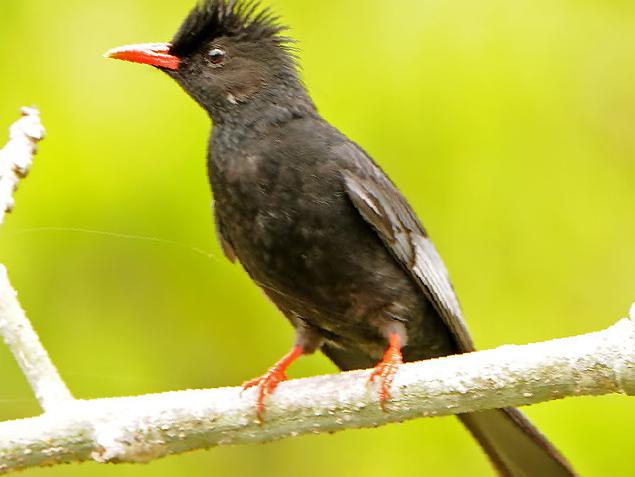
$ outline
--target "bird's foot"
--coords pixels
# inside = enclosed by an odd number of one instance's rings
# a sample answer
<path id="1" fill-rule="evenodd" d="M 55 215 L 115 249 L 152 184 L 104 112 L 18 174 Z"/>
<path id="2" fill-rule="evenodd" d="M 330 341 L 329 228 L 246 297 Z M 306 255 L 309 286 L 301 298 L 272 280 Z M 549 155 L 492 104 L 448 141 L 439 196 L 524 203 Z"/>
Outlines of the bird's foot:
<path id="1" fill-rule="evenodd" d="M 373 382 L 378 381 L 379 385 L 379 399 L 382 410 L 386 412 L 386 401 L 390 400 L 391 396 L 391 388 L 397 371 L 400 365 L 404 363 L 401 351 L 401 339 L 399 335 L 395 334 L 391 334 L 389 347 L 386 351 L 382 360 L 374 369 L 370 375 L 369 382 Z"/>
<path id="2" fill-rule="evenodd" d="M 288 354 L 275 364 L 263 375 L 243 383 L 242 387 L 243 391 L 255 387 L 257 388 L 257 398 L 256 403 L 257 415 L 257 419 L 260 424 L 263 424 L 264 400 L 268 395 L 272 394 L 279 384 L 287 379 L 286 371 L 290 364 L 303 354 L 302 348 L 296 345 Z"/>

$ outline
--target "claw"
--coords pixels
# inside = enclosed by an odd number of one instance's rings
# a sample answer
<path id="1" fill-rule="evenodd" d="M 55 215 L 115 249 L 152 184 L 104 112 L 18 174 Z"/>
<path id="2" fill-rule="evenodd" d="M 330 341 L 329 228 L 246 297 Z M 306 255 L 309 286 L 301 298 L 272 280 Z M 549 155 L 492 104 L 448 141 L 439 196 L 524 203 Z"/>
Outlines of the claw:
<path id="1" fill-rule="evenodd" d="M 382 360 L 373 370 L 370 375 L 369 382 L 379 381 L 379 398 L 381 409 L 386 413 L 386 401 L 390 400 L 391 396 L 391 387 L 399 367 L 403 363 L 403 359 L 401 351 L 401 338 L 396 334 L 391 334 L 389 347 L 386 351 Z"/>
<path id="2" fill-rule="evenodd" d="M 263 375 L 243 383 L 242 387 L 243 391 L 255 387 L 257 388 L 257 398 L 256 403 L 257 415 L 257 419 L 260 424 L 264 423 L 263 416 L 265 407 L 264 400 L 268 395 L 272 394 L 280 383 L 288 379 L 286 371 L 290 364 L 303 354 L 302 348 L 296 345 L 288 354 L 275 364 Z"/>

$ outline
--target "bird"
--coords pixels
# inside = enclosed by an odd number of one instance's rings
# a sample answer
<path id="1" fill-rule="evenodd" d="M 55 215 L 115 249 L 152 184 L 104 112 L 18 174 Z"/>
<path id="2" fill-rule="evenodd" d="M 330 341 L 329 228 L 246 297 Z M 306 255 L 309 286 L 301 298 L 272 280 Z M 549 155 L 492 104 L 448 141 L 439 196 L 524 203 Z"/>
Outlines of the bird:
<path id="1" fill-rule="evenodd" d="M 127 45 L 109 50 L 105 57 L 154 66 L 168 75 L 208 113 L 212 124 L 207 161 L 209 179 L 213 194 L 213 213 L 220 245 L 229 261 L 238 262 L 295 328 L 295 341 L 289 352 L 262 375 L 244 384 L 244 389 L 256 388 L 256 415 L 262 423 L 266 399 L 286 377 L 286 369 L 301 356 L 320 350 L 342 370 L 373 368 L 369 380 L 377 383 L 379 405 L 388 413 L 393 381 L 401 363 L 475 351 L 474 345 L 444 263 L 415 212 L 402 193 L 369 154 L 323 118 L 311 98 L 299 72 L 298 50 L 279 17 L 256 0 L 200 0 L 191 10 L 170 42 Z M 482 447 L 499 475 L 507 477 L 556 477 L 576 475 L 570 463 L 515 407 L 458 415 Z"/>

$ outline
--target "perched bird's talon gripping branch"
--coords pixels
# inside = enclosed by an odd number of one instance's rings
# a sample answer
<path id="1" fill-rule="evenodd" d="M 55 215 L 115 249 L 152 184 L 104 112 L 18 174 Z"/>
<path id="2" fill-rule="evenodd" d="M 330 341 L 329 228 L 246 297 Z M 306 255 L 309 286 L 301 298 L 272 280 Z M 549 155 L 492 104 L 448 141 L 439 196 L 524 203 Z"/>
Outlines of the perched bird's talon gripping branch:
<path id="1" fill-rule="evenodd" d="M 386 402 L 390 400 L 391 396 L 391 387 L 400 365 L 403 364 L 403 357 L 401 351 L 401 339 L 398 334 L 391 334 L 389 340 L 389 346 L 385 353 L 381 362 L 377 364 L 371 373 L 369 380 L 370 384 L 378 380 L 379 388 L 379 395 L 380 405 L 383 411 L 387 411 L 386 406 Z"/>
<path id="2" fill-rule="evenodd" d="M 273 393 L 279 384 L 288 379 L 286 372 L 289 366 L 303 354 L 303 349 L 299 346 L 294 346 L 289 353 L 275 364 L 263 375 L 243 383 L 242 387 L 242 391 L 255 387 L 257 391 L 257 418 L 260 423 L 264 422 L 263 416 L 265 407 L 264 401 L 267 396 Z"/>

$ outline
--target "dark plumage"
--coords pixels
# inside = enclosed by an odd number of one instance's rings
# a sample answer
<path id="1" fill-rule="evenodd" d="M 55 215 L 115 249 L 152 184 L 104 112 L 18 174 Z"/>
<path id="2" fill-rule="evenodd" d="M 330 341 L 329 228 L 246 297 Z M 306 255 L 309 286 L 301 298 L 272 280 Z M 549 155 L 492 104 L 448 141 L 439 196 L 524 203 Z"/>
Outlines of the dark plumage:
<path id="1" fill-rule="evenodd" d="M 298 75 L 292 51 L 277 18 L 254 2 L 209 0 L 194 7 L 171 44 L 136 45 L 110 51 L 109 56 L 158 66 L 179 83 L 209 114 L 214 123 L 208 156 L 209 176 L 214 195 L 217 231 L 227 258 L 238 261 L 296 328 L 296 342 L 292 351 L 263 376 L 246 385 L 258 387 L 258 413 L 263 413 L 263 400 L 284 377 L 284 370 L 298 356 L 320 349 L 342 369 L 368 368 L 380 361 L 372 377 L 380 382 L 380 404 L 389 400 L 390 384 L 401 359 L 412 361 L 472 351 L 474 347 L 444 265 L 407 200 L 363 149 L 321 118 Z M 514 408 L 459 416 L 487 452 L 501 476 L 558 477 L 575 475 L 567 463 L 543 436 Z"/>
<path id="2" fill-rule="evenodd" d="M 270 9 L 259 9 L 259 4 L 255 1 L 230 2 L 216 1 L 205 1 L 194 7 L 181 26 L 171 42 L 172 46 L 171 52 L 178 56 L 187 55 L 199 47 L 203 42 L 222 37 L 230 37 L 237 40 L 258 41 L 271 41 L 281 45 L 288 43 L 293 40 L 279 35 L 288 28 L 279 23 L 279 18 L 271 13 Z"/>

